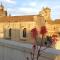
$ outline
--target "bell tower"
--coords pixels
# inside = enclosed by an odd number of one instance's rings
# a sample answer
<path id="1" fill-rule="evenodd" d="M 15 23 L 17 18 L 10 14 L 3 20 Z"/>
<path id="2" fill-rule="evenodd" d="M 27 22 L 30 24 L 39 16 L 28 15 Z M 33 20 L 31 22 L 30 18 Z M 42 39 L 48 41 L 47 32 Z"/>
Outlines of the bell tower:
<path id="1" fill-rule="evenodd" d="M 7 12 L 8 11 L 4 10 L 4 7 L 2 3 L 0 5 L 0 17 L 3 16 L 7 16 Z"/>
<path id="2" fill-rule="evenodd" d="M 1 2 L 0 7 L 0 11 L 3 11 L 4 7 Z"/>
<path id="3" fill-rule="evenodd" d="M 51 20 L 51 15 L 50 17 L 51 13 L 51 9 L 47 7 L 46 8 L 42 8 L 44 9 L 38 13 L 40 14 L 45 17 L 44 18 L 47 22 L 47 20 Z"/>

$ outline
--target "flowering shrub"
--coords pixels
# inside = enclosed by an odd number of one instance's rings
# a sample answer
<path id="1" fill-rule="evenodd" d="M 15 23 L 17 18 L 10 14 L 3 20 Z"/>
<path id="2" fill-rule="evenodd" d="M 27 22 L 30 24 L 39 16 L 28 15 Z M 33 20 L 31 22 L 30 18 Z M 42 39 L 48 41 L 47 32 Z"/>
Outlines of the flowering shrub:
<path id="1" fill-rule="evenodd" d="M 56 44 L 57 40 L 57 35 L 52 35 L 52 43 L 55 44 Z"/>
<path id="2" fill-rule="evenodd" d="M 47 31 L 47 30 L 45 26 L 42 26 L 40 29 L 40 34 L 44 35 Z"/>
<path id="3" fill-rule="evenodd" d="M 34 28 L 31 30 L 31 34 L 33 38 L 37 38 L 36 37 L 38 34 L 37 30 L 38 29 Z"/>

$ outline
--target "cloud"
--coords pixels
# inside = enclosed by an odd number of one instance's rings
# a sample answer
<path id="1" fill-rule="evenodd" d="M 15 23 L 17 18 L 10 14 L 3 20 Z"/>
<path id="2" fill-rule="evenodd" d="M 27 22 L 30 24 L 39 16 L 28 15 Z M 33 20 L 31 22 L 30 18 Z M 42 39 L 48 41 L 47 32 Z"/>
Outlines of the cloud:
<path id="1" fill-rule="evenodd" d="M 60 10 L 60 6 L 57 6 L 53 7 L 51 11 L 52 15 L 54 18 L 54 19 L 59 18 L 60 18 L 60 12 L 59 14 Z"/>
<path id="2" fill-rule="evenodd" d="M 33 7 L 37 6 L 37 3 L 35 2 L 31 2 L 29 5 Z"/>
<path id="3" fill-rule="evenodd" d="M 19 11 L 23 12 L 28 15 L 30 14 L 31 15 L 37 14 L 37 12 L 38 10 L 34 8 L 28 7 L 21 7 L 23 8 L 19 8 Z"/>
<path id="4" fill-rule="evenodd" d="M 37 10 L 37 9 L 30 8 L 24 7 L 21 7 L 17 8 L 8 8 L 8 12 L 11 13 L 13 14 L 11 15 L 36 15 L 38 11 Z"/>
<path id="5" fill-rule="evenodd" d="M 26 3 L 26 2 L 22 4 L 21 5 L 25 7 L 33 7 L 33 8 L 37 7 L 37 2 L 33 1 L 35 2 L 30 2 Z"/>
<path id="6" fill-rule="evenodd" d="M 21 11 L 25 11 L 26 12 L 27 10 L 27 14 L 29 12 L 31 12 L 34 10 L 32 8 L 23 7 L 18 9 Z"/>
<path id="7" fill-rule="evenodd" d="M 9 3 L 15 4 L 17 2 L 14 0 L 4 0 L 4 2 Z"/>

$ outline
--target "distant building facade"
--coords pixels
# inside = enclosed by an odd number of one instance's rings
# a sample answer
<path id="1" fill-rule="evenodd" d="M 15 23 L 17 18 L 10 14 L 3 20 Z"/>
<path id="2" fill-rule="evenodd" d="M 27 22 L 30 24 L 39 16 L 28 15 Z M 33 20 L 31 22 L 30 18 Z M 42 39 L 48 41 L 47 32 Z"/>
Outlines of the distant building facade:
<path id="1" fill-rule="evenodd" d="M 22 16 L 8 16 L 7 11 L 4 10 L 4 7 L 1 3 L 0 8 L 0 38 L 10 38 L 11 40 L 15 40 L 20 41 L 18 40 L 26 39 L 30 41 L 31 39 L 32 41 L 31 36 L 31 29 L 36 28 L 38 29 L 38 32 L 41 26 L 46 26 L 47 30 L 48 31 L 46 35 L 52 36 L 50 35 L 55 34 L 60 35 L 60 19 L 56 19 L 55 21 L 52 21 L 50 14 L 51 16 L 50 12 L 51 14 L 51 9 L 47 7 L 48 8 L 43 8 L 43 10 L 39 12 L 39 14 L 38 15 L 34 15 Z"/>

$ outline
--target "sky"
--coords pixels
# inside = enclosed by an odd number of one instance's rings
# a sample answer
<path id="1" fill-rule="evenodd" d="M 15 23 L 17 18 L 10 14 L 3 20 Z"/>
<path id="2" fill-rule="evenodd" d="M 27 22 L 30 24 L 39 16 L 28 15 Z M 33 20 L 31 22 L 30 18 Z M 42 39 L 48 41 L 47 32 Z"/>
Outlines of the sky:
<path id="1" fill-rule="evenodd" d="M 39 13 L 39 10 L 40 12 L 43 8 L 44 7 L 49 7 L 51 10 L 51 17 L 53 20 L 56 19 L 60 19 L 60 0 L 0 0 L 0 4 L 2 1 L 2 3 L 7 11 L 8 11 L 8 13 L 14 16 L 16 15 L 20 16 L 21 15 L 35 15 Z"/>

